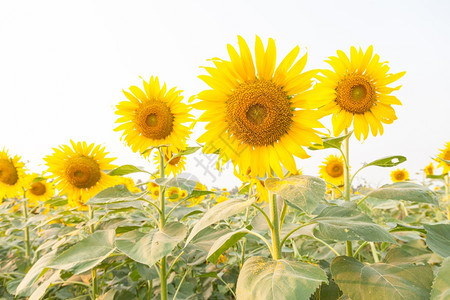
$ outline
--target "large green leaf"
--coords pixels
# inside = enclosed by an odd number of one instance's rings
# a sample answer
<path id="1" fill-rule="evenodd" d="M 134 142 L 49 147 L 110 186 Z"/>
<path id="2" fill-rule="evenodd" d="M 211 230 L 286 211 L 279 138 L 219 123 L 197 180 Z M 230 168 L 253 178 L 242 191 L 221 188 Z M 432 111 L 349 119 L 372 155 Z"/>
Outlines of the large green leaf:
<path id="1" fill-rule="evenodd" d="M 450 256 L 450 224 L 424 224 L 424 227 L 427 232 L 426 237 L 426 242 L 428 246 L 432 251 L 445 258 Z"/>
<path id="2" fill-rule="evenodd" d="M 305 175 L 295 175 L 283 179 L 273 178 L 269 178 L 265 180 L 265 184 L 266 188 L 283 198 L 290 206 L 304 211 L 311 214 L 316 208 L 321 200 L 324 200 L 326 189 L 326 185 L 324 181 L 317 177 Z"/>
<path id="3" fill-rule="evenodd" d="M 327 240 L 347 241 L 348 240 L 358 240 L 378 242 L 385 242 L 396 243 L 395 239 L 392 236 L 387 230 L 376 224 L 366 215 L 362 213 L 357 209 L 348 207 L 336 206 L 332 206 L 324 209 L 317 217 L 311 220 L 320 224 L 316 227 L 314 235 L 319 238 Z"/>
<path id="4" fill-rule="evenodd" d="M 443 262 L 439 269 L 436 277 L 433 284 L 431 294 L 431 300 L 443 300 L 450 299 L 450 257 L 447 257 Z"/>
<path id="5" fill-rule="evenodd" d="M 28 299 L 29 300 L 38 300 L 42 299 L 45 295 L 48 288 L 51 285 L 55 282 L 61 280 L 60 276 L 61 270 L 56 270 L 49 275 L 37 288 L 31 295 Z"/>
<path id="6" fill-rule="evenodd" d="M 398 183 L 389 184 L 385 185 L 378 189 L 369 193 L 368 197 L 372 198 L 376 198 L 386 200 L 401 200 L 433 204 L 438 206 L 438 196 L 434 192 L 427 188 L 427 187 L 410 182 L 396 182 Z"/>
<path id="7" fill-rule="evenodd" d="M 142 172 L 150 174 L 150 173 L 144 170 L 132 165 L 123 165 L 121 166 L 116 168 L 109 172 L 109 175 L 114 176 L 121 176 L 139 172 Z"/>
<path id="8" fill-rule="evenodd" d="M 300 300 L 308 300 L 313 292 L 319 287 L 322 282 L 328 282 L 325 272 L 320 268 L 314 265 L 302 262 L 282 260 L 274 260 L 270 258 L 262 257 L 251 257 L 245 263 L 239 275 L 236 290 L 237 299 L 246 300 L 289 300 L 293 299 Z"/>
<path id="9" fill-rule="evenodd" d="M 249 231 L 246 229 L 239 229 L 241 230 L 231 232 L 222 236 L 214 242 L 214 243 L 208 253 L 207 258 L 210 262 L 215 263 L 216 263 L 220 255 L 235 244 L 243 237 L 248 234 Z"/>
<path id="10" fill-rule="evenodd" d="M 136 201 L 142 197 L 145 193 L 145 192 L 138 194 L 134 194 L 129 191 L 124 185 L 118 185 L 111 187 L 104 190 L 89 200 L 86 204 L 89 205 L 101 205 L 117 203 L 124 202 L 132 202 Z"/>
<path id="11" fill-rule="evenodd" d="M 187 231 L 186 227 L 182 223 L 172 222 L 165 225 L 162 231 L 155 231 L 147 234 L 136 230 L 126 233 L 121 236 L 116 238 L 116 244 L 117 248 L 129 257 L 137 262 L 151 266 L 157 262 L 163 257 L 170 253 L 177 245 L 177 244 L 183 240 L 186 235 Z"/>
<path id="12" fill-rule="evenodd" d="M 191 232 L 186 242 L 187 245 L 196 234 L 197 234 L 203 229 L 217 222 L 227 218 L 238 213 L 242 211 L 246 208 L 252 205 L 256 201 L 253 199 L 248 200 L 236 199 L 231 199 L 224 202 L 218 204 L 207 211 L 200 220 L 196 223 Z"/>
<path id="13" fill-rule="evenodd" d="M 371 162 L 364 165 L 364 168 L 370 166 L 389 167 L 393 167 L 406 161 L 407 160 L 406 157 L 398 155 L 394 156 L 390 156 L 379 159 L 376 160 Z"/>
<path id="14" fill-rule="evenodd" d="M 331 265 L 331 270 L 333 278 L 343 292 L 353 300 L 417 300 L 428 299 L 433 278 L 433 273 L 429 265 L 399 264 L 392 264 L 378 263 L 370 265 L 364 264 L 352 257 L 341 256 L 334 259 Z"/>
<path id="15" fill-rule="evenodd" d="M 49 267 L 57 269 L 70 270 L 75 274 L 79 274 L 91 269 L 108 257 L 114 250 L 114 245 L 115 231 L 113 230 L 96 231 L 91 235 L 76 244 L 56 257 L 50 264 Z"/>

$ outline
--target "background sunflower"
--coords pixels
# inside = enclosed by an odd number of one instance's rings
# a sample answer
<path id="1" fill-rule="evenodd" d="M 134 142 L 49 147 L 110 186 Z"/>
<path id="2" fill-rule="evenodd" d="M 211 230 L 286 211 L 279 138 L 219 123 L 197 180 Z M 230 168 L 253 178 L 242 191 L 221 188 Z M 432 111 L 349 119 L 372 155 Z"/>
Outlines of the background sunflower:
<path id="1" fill-rule="evenodd" d="M 23 196 L 23 188 L 26 183 L 25 166 L 23 162 L 21 162 L 20 157 L 16 155 L 12 156 L 9 155 L 7 150 L 4 148 L 0 152 L 0 204 L 4 197 L 8 197 L 12 198 L 18 196 Z"/>
<path id="2" fill-rule="evenodd" d="M 407 169 L 398 169 L 391 172 L 391 178 L 393 182 L 400 182 L 409 180 L 409 173 L 405 170 Z"/>
<path id="3" fill-rule="evenodd" d="M 344 169 L 345 167 L 343 157 L 334 155 L 330 155 L 324 159 L 323 165 L 320 165 L 319 170 L 320 177 L 324 179 L 324 180 L 337 186 L 342 186 L 344 183 Z"/>

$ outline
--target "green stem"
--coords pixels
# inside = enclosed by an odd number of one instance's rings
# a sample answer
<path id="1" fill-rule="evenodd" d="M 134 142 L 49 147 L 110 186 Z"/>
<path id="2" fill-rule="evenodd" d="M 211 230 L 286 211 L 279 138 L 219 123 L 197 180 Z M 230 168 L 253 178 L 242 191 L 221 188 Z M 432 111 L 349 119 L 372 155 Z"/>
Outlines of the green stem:
<path id="1" fill-rule="evenodd" d="M 276 260 L 281 259 L 282 255 L 281 256 L 280 231 L 279 217 L 278 212 L 276 195 L 269 191 L 269 200 L 270 216 L 271 222 L 273 226 L 271 229 L 272 249 L 273 249 L 272 254 L 274 260 Z"/>
<path id="2" fill-rule="evenodd" d="M 166 270 L 167 266 L 166 259 L 166 255 L 160 259 L 160 269 L 161 293 L 161 300 L 167 300 L 168 296 L 167 283 L 167 274 Z M 165 196 L 164 194 L 165 190 L 164 186 L 160 185 L 159 189 L 160 189 L 159 199 L 160 204 L 159 219 L 160 220 L 159 225 L 160 230 L 162 231 L 164 227 L 166 222 L 165 211 Z M 165 178 L 165 174 L 164 155 L 163 151 L 159 148 L 160 162 L 160 178 L 163 179 Z"/>
<path id="3" fill-rule="evenodd" d="M 96 271 L 95 267 L 91 269 L 92 287 L 92 295 L 94 300 L 96 299 L 97 291 L 98 287 L 97 286 L 97 278 Z M 89 226 L 90 233 L 93 234 L 95 230 L 95 227 L 92 221 L 94 218 L 94 208 L 90 205 L 88 206 L 89 212 L 89 222 L 91 223 Z"/>
<path id="4" fill-rule="evenodd" d="M 280 244 L 280 245 L 282 248 L 284 244 L 289 237 L 298 230 L 306 226 L 313 224 L 314 223 L 305 223 L 295 228 L 288 233 L 283 239 Z"/>
<path id="5" fill-rule="evenodd" d="M 354 252 L 353 257 L 356 257 L 357 255 L 368 243 L 369 242 L 365 241 L 358 247 L 358 249 Z"/>
<path id="6" fill-rule="evenodd" d="M 350 201 L 351 185 L 350 168 L 349 147 L 349 138 L 351 137 L 347 137 L 344 141 L 343 146 L 343 154 L 345 163 L 344 174 L 344 197 L 345 201 Z M 346 252 L 347 256 L 353 256 L 352 245 L 351 241 L 346 241 Z M 348 129 L 345 129 L 345 135 L 349 134 L 348 133 Z"/>
<path id="7" fill-rule="evenodd" d="M 31 265 L 31 248 L 30 235 L 28 223 L 25 227 L 24 232 L 25 252 L 25 257 L 29 265 L 30 263 Z M 26 200 L 24 201 L 23 202 L 23 215 L 25 219 L 25 223 L 29 222 L 28 221 L 28 201 Z"/>
<path id="8" fill-rule="evenodd" d="M 377 263 L 379 262 L 378 253 L 377 255 L 377 250 L 376 250 L 374 242 L 369 242 L 370 248 L 371 246 L 372 255 L 374 259 L 374 262 Z"/>
<path id="9" fill-rule="evenodd" d="M 189 271 L 190 273 L 191 267 L 188 267 L 179 284 L 173 297 L 174 300 L 175 300 L 178 293 L 181 287 L 181 286 L 185 279 L 188 273 Z"/>
<path id="10" fill-rule="evenodd" d="M 151 300 L 152 292 L 152 288 L 153 282 L 152 280 L 148 280 L 147 287 L 147 300 Z"/>
<path id="11" fill-rule="evenodd" d="M 448 202 L 450 199 L 450 191 L 449 193 L 450 187 L 449 174 L 448 174 L 444 176 L 445 184 L 446 201 Z M 450 204 L 447 204 L 447 219 L 450 220 Z"/>
<path id="12" fill-rule="evenodd" d="M 318 238 L 313 236 L 313 238 L 323 244 L 327 247 L 333 252 L 337 255 L 335 256 L 340 256 L 340 254 L 330 245 L 324 241 Z"/>
<path id="13" fill-rule="evenodd" d="M 264 212 L 265 211 L 258 206 L 259 205 L 253 204 L 251 205 L 256 208 L 258 210 L 259 210 L 266 220 L 268 225 L 271 230 L 273 229 L 273 225 L 271 220 L 268 215 Z"/>

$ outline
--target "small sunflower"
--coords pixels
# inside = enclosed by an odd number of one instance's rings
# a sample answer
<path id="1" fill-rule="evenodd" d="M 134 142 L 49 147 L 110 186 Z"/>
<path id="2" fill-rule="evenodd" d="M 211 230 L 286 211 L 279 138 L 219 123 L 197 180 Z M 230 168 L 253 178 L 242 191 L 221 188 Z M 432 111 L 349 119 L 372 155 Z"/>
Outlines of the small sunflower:
<path id="1" fill-rule="evenodd" d="M 25 187 L 26 191 L 25 195 L 29 202 L 30 203 L 34 203 L 37 205 L 39 201 L 43 202 L 48 200 L 55 195 L 55 189 L 52 182 L 43 177 L 42 177 L 37 174 L 29 175 L 27 184 Z"/>
<path id="2" fill-rule="evenodd" d="M 132 178 L 126 177 L 118 177 L 118 184 L 120 184 L 125 185 L 125 186 L 130 192 L 135 193 L 140 193 L 141 191 L 135 184 L 134 180 Z"/>
<path id="3" fill-rule="evenodd" d="M 3 198 L 7 197 L 11 198 L 19 196 L 23 196 L 23 190 L 25 183 L 26 185 L 25 167 L 24 163 L 20 161 L 20 157 L 16 155 L 14 157 L 9 155 L 7 150 L 5 148 L 0 151 L 0 204 Z"/>
<path id="4" fill-rule="evenodd" d="M 181 189 L 177 187 L 173 186 L 166 188 L 165 195 L 166 199 L 172 202 L 176 202 L 181 199 Z"/>
<path id="5" fill-rule="evenodd" d="M 320 109 L 327 114 L 333 114 L 332 118 L 333 130 L 335 136 L 339 135 L 353 123 L 355 135 L 359 140 L 367 138 L 370 129 L 373 135 L 384 134 L 382 123 L 390 124 L 397 119 L 395 112 L 391 105 L 401 105 L 400 101 L 391 92 L 398 90 L 402 86 L 390 87 L 387 86 L 402 77 L 406 72 L 394 73 L 388 73 L 390 67 L 384 62 L 380 62 L 380 56 L 374 53 L 371 45 L 365 53 L 360 47 L 359 51 L 354 47 L 350 48 L 350 58 L 341 50 L 337 50 L 337 57 L 333 56 L 327 61 L 335 71 L 325 70 L 320 71 L 324 76 L 317 77 L 320 81 L 315 87 L 317 101 L 325 105 Z"/>
<path id="6" fill-rule="evenodd" d="M 207 195 L 203 195 L 203 196 L 194 197 L 189 199 L 187 205 L 189 207 L 191 207 L 199 204 L 205 199 Z M 204 185 L 198 182 L 197 183 L 194 189 L 194 190 L 203 191 L 207 191 L 207 187 Z"/>
<path id="7" fill-rule="evenodd" d="M 152 198 L 156 200 L 157 199 L 159 199 L 160 191 L 159 185 L 158 187 L 152 187 L 149 189 L 148 190 L 150 193 Z"/>
<path id="8" fill-rule="evenodd" d="M 53 148 L 54 152 L 53 154 L 44 158 L 47 164 L 49 171 L 55 179 L 55 184 L 58 189 L 67 195 L 69 202 L 74 206 L 85 202 L 106 188 L 119 184 L 117 177 L 108 175 L 102 171 L 116 168 L 110 163 L 116 158 L 106 158 L 107 152 L 99 145 L 91 144 L 89 145 L 85 142 L 76 142 L 70 141 L 72 148 L 67 145 L 62 145 L 58 148 Z"/>
<path id="9" fill-rule="evenodd" d="M 321 178 L 328 182 L 337 186 L 340 186 L 344 184 L 344 162 L 343 157 L 339 157 L 335 155 L 329 155 L 322 164 L 319 168 L 319 173 Z"/>
<path id="10" fill-rule="evenodd" d="M 433 163 L 431 163 L 425 167 L 424 171 L 427 177 L 429 175 L 434 175 L 434 167 Z"/>
<path id="11" fill-rule="evenodd" d="M 256 35 L 255 54 L 254 60 L 247 44 L 243 38 L 238 35 L 239 53 L 232 46 L 228 44 L 229 61 L 216 58 L 212 59 L 214 66 L 203 68 L 210 74 L 198 76 L 212 88 L 201 92 L 197 95 L 201 101 L 193 105 L 196 109 L 205 110 L 198 121 L 207 122 L 205 133 L 197 140 L 205 145 L 203 151 L 207 153 L 219 152 L 219 159 L 223 163 L 231 160 L 238 168 L 241 174 L 250 168 L 252 175 L 261 177 L 275 173 L 279 178 L 283 176 L 282 164 L 287 170 L 293 172 L 297 170 L 293 155 L 302 158 L 310 157 L 302 147 L 322 142 L 315 129 L 324 127 L 318 120 L 323 114 L 309 108 L 320 107 L 313 101 L 308 101 L 313 81 L 317 71 L 302 72 L 305 66 L 307 58 L 306 54 L 296 62 L 300 49 L 297 45 L 276 68 L 276 49 L 274 40 L 270 38 L 266 50 L 260 38 Z"/>
<path id="12" fill-rule="evenodd" d="M 226 188 L 222 188 L 221 190 L 221 194 L 216 197 L 215 198 L 216 202 L 219 203 L 223 202 L 229 199 L 230 194 L 227 190 Z"/>
<path id="13" fill-rule="evenodd" d="M 445 162 L 441 160 L 440 159 L 447 160 L 445 161 L 450 161 L 450 140 L 445 146 L 443 149 L 439 149 L 440 151 L 438 157 L 441 158 L 436 160 L 438 163 L 438 167 L 443 167 L 444 170 L 443 171 L 444 174 L 449 172 L 450 170 L 450 163 Z"/>
<path id="14" fill-rule="evenodd" d="M 165 147 L 160 150 L 164 153 L 165 173 L 166 177 L 171 175 L 175 176 L 179 174 L 185 170 L 186 161 L 186 157 L 182 155 L 178 156 L 176 155 L 186 148 L 186 145 L 181 149 L 173 147 Z M 160 156 L 158 152 L 155 157 L 155 162 L 158 167 L 158 173 L 159 175 L 160 161 Z"/>
<path id="15" fill-rule="evenodd" d="M 190 108 L 185 104 L 181 102 L 183 98 L 180 94 L 182 92 L 172 88 L 168 92 L 165 83 L 161 88 L 158 78 L 152 76 L 149 82 L 144 81 L 144 91 L 134 85 L 130 87 L 131 93 L 124 91 L 123 92 L 128 100 L 120 102 L 116 107 L 117 109 L 116 114 L 122 116 L 117 119 L 116 123 L 122 123 L 113 130 L 118 131 L 123 131 L 122 138 L 131 149 L 135 152 L 142 152 L 151 147 L 169 144 L 178 148 L 182 148 L 190 132 L 187 126 L 181 125 L 191 121 Z"/>
<path id="16" fill-rule="evenodd" d="M 393 182 L 400 182 L 409 180 L 409 173 L 405 170 L 407 169 L 398 169 L 391 172 L 391 178 Z"/>

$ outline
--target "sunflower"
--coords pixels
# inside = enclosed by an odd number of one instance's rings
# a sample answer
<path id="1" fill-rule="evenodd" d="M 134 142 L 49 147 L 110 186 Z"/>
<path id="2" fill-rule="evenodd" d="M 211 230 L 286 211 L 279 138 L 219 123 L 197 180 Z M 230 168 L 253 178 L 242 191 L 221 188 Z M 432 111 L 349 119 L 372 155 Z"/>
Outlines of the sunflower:
<path id="1" fill-rule="evenodd" d="M 448 161 L 450 161 L 450 141 L 444 146 L 446 147 L 442 149 L 438 149 L 440 150 L 440 152 L 438 156 L 440 159 L 435 160 L 438 162 L 438 167 L 443 167 L 444 170 L 443 171 L 444 174 L 449 172 L 450 170 L 450 163 L 442 161 L 441 159 Z"/>
<path id="2" fill-rule="evenodd" d="M 181 196 L 181 189 L 177 187 L 173 186 L 166 188 L 165 195 L 166 199 L 172 202 L 176 202 L 181 199 L 180 194 Z"/>
<path id="3" fill-rule="evenodd" d="M 31 203 L 37 205 L 39 201 L 43 202 L 48 200 L 55 195 L 55 189 L 52 182 L 48 181 L 46 178 L 42 177 L 37 174 L 33 174 L 28 176 L 28 181 L 25 187 L 26 191 L 25 195 L 31 205 Z"/>
<path id="4" fill-rule="evenodd" d="M 202 100 L 193 105 L 197 109 L 206 111 L 200 116 L 199 121 L 208 122 L 205 133 L 197 140 L 205 145 L 203 151 L 208 154 L 217 152 L 222 163 L 231 160 L 239 169 L 240 174 L 251 168 L 252 175 L 261 177 L 275 173 L 279 178 L 283 176 L 282 165 L 292 173 L 297 170 L 293 155 L 302 158 L 310 157 L 302 147 L 322 142 L 314 128 L 324 127 L 318 120 L 322 116 L 318 111 L 307 109 L 319 107 L 314 101 L 308 101 L 313 77 L 318 71 L 302 72 L 307 60 L 306 54 L 296 62 L 300 47 L 295 47 L 281 62 L 276 69 L 276 49 L 274 40 L 270 38 L 266 50 L 260 38 L 256 35 L 255 61 L 244 38 L 238 36 L 239 54 L 232 46 L 228 44 L 229 61 L 216 58 L 212 59 L 214 67 L 203 67 L 210 74 L 198 76 L 213 89 L 200 92 L 197 97 Z"/>
<path id="5" fill-rule="evenodd" d="M 208 195 L 201 195 L 203 196 L 199 196 L 191 198 L 188 201 L 187 206 L 190 207 L 200 204 L 206 197 Z M 201 191 L 207 191 L 207 187 L 204 185 L 198 182 L 197 183 L 194 189 L 194 190 Z"/>
<path id="6" fill-rule="evenodd" d="M 190 132 L 188 128 L 182 124 L 191 121 L 190 108 L 185 104 L 180 101 L 184 98 L 179 94 L 182 92 L 172 88 L 168 92 L 165 83 L 161 88 L 158 78 L 152 76 L 149 82 L 143 81 L 144 91 L 134 85 L 130 87 L 131 93 L 124 91 L 123 92 L 128 100 L 120 102 L 116 107 L 117 109 L 116 114 L 122 116 L 117 119 L 116 123 L 122 123 L 113 130 L 118 131 L 123 131 L 122 139 L 129 145 L 134 152 L 142 152 L 151 147 L 169 144 L 170 145 L 179 148 L 183 147 Z"/>
<path id="7" fill-rule="evenodd" d="M 409 173 L 405 170 L 407 169 L 398 169 L 391 172 L 391 178 L 393 182 L 400 182 L 409 180 Z"/>
<path id="8" fill-rule="evenodd" d="M 321 178 L 328 182 L 337 186 L 340 186 L 344 184 L 344 162 L 343 157 L 339 157 L 335 155 L 329 155 L 322 164 L 319 168 L 319 173 Z"/>
<path id="9" fill-rule="evenodd" d="M 178 156 L 176 155 L 184 149 L 186 149 L 186 145 L 181 149 L 173 147 L 165 147 L 160 150 L 163 152 L 164 157 L 165 169 L 165 175 L 169 177 L 172 173 L 174 177 L 179 174 L 185 170 L 186 161 L 186 157 L 182 155 Z M 158 173 L 159 175 L 160 161 L 160 156 L 158 152 L 155 158 L 155 162 L 158 167 Z"/>
<path id="10" fill-rule="evenodd" d="M 359 140 L 368 138 L 369 128 L 375 137 L 379 132 L 381 136 L 384 132 L 382 123 L 390 124 L 397 119 L 395 112 L 391 105 L 401 105 L 400 101 L 391 93 L 397 90 L 402 86 L 390 87 L 387 86 L 402 77 L 406 72 L 394 73 L 388 73 L 390 67 L 384 62 L 380 62 L 379 55 L 373 53 L 372 45 L 364 53 L 360 47 L 359 51 L 354 47 L 350 48 L 350 58 L 341 50 L 337 50 L 337 57 L 333 56 L 326 61 L 335 71 L 325 70 L 320 71 L 324 76 L 317 77 L 320 81 L 315 87 L 317 101 L 325 105 L 320 109 L 326 114 L 333 114 L 332 119 L 334 136 L 340 135 L 343 130 L 353 125 L 355 135 Z"/>
<path id="11" fill-rule="evenodd" d="M 0 152 L 0 204 L 4 197 L 11 197 L 22 196 L 24 191 L 23 188 L 26 183 L 25 168 L 24 163 L 20 161 L 20 157 L 16 155 L 14 157 L 9 155 L 7 150 L 4 148 Z"/>
<path id="12" fill-rule="evenodd" d="M 433 175 L 434 173 L 434 167 L 433 163 L 431 163 L 425 167 L 424 171 L 426 175 L 426 176 Z"/>
<path id="13" fill-rule="evenodd" d="M 53 148 L 54 152 L 53 154 L 44 158 L 47 164 L 49 171 L 55 179 L 55 184 L 58 189 L 67 195 L 69 202 L 72 206 L 76 206 L 85 202 L 103 190 L 120 183 L 117 177 L 105 174 L 102 170 L 110 170 L 116 168 L 110 163 L 116 158 L 106 158 L 107 152 L 99 145 L 95 146 L 93 143 L 89 145 L 85 142 L 76 142 L 70 141 L 72 148 L 67 145 L 61 145 L 60 148 Z"/>
<path id="14" fill-rule="evenodd" d="M 141 191 L 135 184 L 134 180 L 132 178 L 126 177 L 118 177 L 119 184 L 125 185 L 125 186 L 130 192 L 135 193 L 140 193 Z"/>

